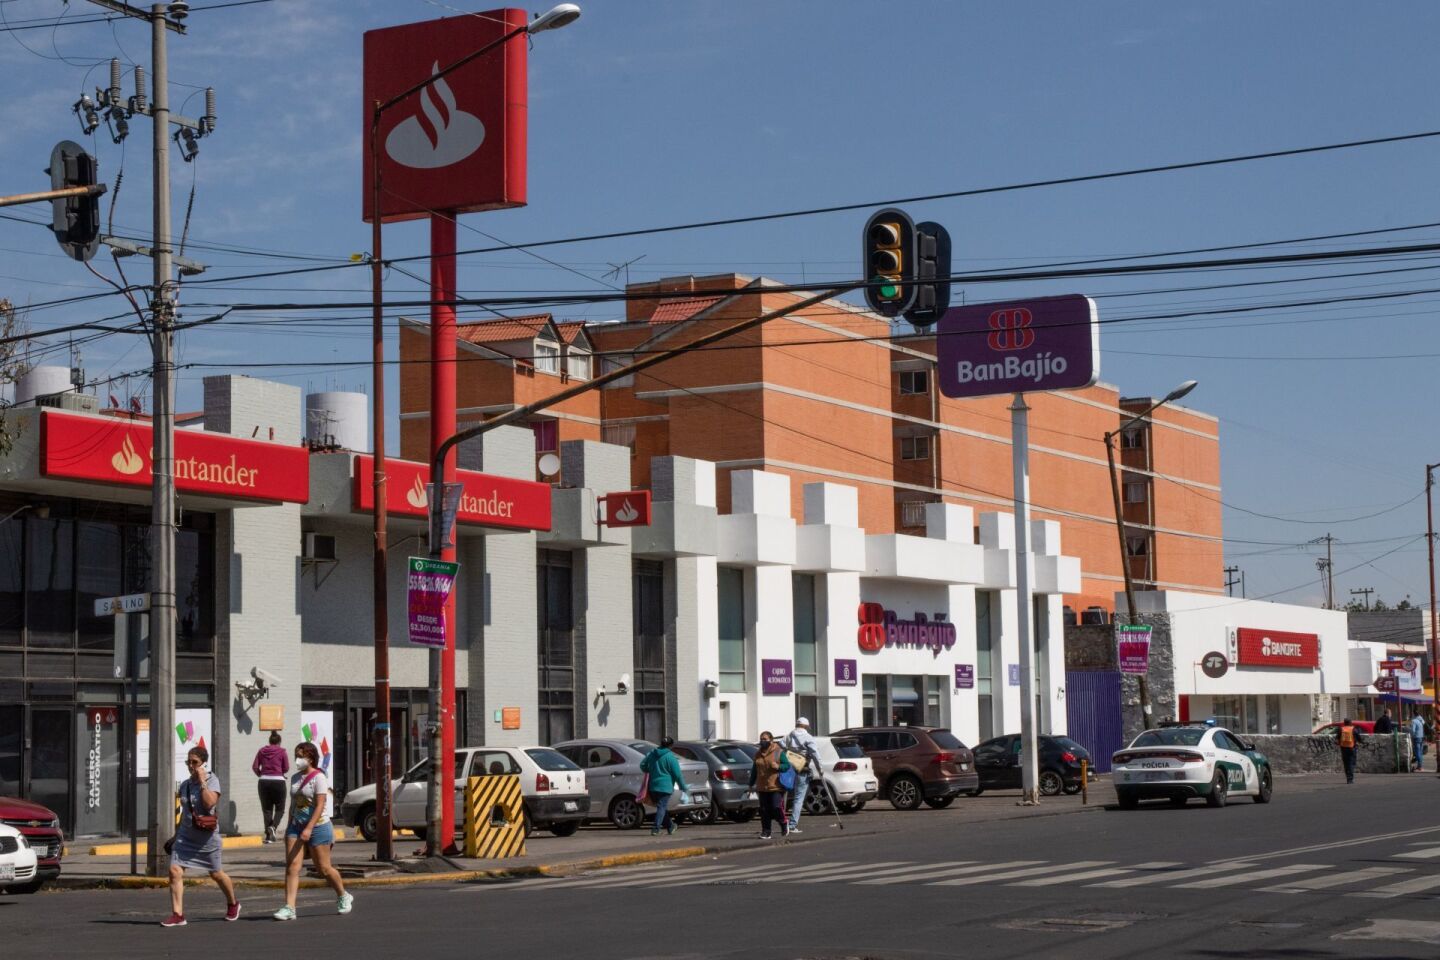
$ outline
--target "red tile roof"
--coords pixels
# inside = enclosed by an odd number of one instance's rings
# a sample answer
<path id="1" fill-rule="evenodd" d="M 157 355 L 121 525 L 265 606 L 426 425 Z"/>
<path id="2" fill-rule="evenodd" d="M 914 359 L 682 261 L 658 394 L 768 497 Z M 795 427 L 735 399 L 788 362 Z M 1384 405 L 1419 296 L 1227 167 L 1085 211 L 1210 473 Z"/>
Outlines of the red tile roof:
<path id="1" fill-rule="evenodd" d="M 517 317 L 457 325 L 457 336 L 464 341 L 475 344 L 495 343 L 518 340 L 531 339 L 544 332 L 552 321 L 551 314 L 540 314 L 531 316 Z"/>
<path id="2" fill-rule="evenodd" d="M 573 343 L 585 329 L 587 325 L 584 321 L 566 321 L 564 322 L 558 322 L 556 326 L 564 343 L 568 345 Z"/>
<path id="3" fill-rule="evenodd" d="M 679 322 L 690 318 L 720 301 L 724 297 L 718 296 L 699 298 L 670 300 L 660 303 L 648 322 L 653 325 Z"/>

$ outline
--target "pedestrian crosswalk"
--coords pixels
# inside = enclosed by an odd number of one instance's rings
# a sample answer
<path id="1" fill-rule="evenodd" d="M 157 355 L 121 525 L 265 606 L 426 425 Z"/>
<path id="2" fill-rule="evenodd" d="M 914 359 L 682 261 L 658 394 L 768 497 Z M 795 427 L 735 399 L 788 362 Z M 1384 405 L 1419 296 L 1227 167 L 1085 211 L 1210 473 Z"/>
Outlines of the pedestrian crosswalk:
<path id="1" fill-rule="evenodd" d="M 1278 895 L 1320 894 L 1361 896 L 1380 899 L 1419 895 L 1440 898 L 1440 875 L 1426 849 L 1393 854 L 1392 865 L 1362 866 L 1308 862 L 1282 864 L 1224 860 L 1200 865 L 1178 861 L 1056 860 L 1020 859 L 989 862 L 962 860 L 945 862 L 837 860 L 803 864 L 756 864 L 752 861 L 710 862 L 672 862 L 630 869 L 612 869 L 570 877 L 545 877 L 467 885 L 461 892 L 560 889 L 666 888 L 761 884 L 841 884 L 867 886 L 923 885 L 941 887 L 1001 886 L 1042 890 L 1066 886 L 1111 889 L 1163 887 L 1178 890 L 1224 890 L 1242 888 Z"/>

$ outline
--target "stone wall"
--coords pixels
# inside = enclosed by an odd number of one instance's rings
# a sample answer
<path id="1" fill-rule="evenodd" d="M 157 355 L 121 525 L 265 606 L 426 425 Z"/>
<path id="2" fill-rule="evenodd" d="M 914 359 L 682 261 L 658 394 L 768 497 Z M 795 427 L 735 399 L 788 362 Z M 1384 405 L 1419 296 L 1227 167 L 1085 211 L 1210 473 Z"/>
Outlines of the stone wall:
<path id="1" fill-rule="evenodd" d="M 1333 738 L 1327 736 L 1263 735 L 1246 735 L 1270 761 L 1275 774 L 1282 775 L 1333 773 L 1338 774 L 1343 770 L 1339 748 Z M 1367 736 L 1359 746 L 1357 760 L 1357 772 L 1370 774 L 1386 774 L 1396 772 L 1394 746 L 1389 735 Z M 1408 734 L 1398 734 L 1402 770 L 1408 769 L 1407 759 L 1410 755 L 1411 741 Z"/>

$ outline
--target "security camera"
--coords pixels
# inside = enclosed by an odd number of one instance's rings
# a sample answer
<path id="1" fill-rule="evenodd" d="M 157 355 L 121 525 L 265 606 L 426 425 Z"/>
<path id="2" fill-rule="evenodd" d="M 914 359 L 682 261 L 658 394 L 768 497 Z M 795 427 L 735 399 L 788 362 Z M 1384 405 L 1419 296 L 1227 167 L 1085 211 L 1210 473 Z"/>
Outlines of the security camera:
<path id="1" fill-rule="evenodd" d="M 617 694 L 623 695 L 629 693 L 630 674 L 623 674 L 617 683 Z"/>
<path id="2" fill-rule="evenodd" d="M 271 688 L 280 686 L 282 682 L 280 678 L 258 667 L 252 667 L 251 672 L 252 677 L 263 687 Z"/>

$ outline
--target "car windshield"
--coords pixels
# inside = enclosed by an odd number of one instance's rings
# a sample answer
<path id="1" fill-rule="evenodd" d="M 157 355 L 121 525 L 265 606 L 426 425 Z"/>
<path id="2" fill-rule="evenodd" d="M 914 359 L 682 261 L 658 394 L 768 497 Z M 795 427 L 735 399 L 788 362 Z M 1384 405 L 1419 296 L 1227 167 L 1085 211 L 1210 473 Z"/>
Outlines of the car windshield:
<path id="1" fill-rule="evenodd" d="M 576 771 L 582 768 L 555 750 L 542 748 L 526 749 L 525 753 L 544 771 Z"/>
<path id="2" fill-rule="evenodd" d="M 866 755 L 856 740 L 837 740 L 832 741 L 835 750 L 839 757 L 843 759 L 855 759 L 862 758 Z"/>
<path id="3" fill-rule="evenodd" d="M 935 730 L 930 732 L 930 737 L 939 748 L 947 750 L 953 750 L 964 749 L 964 744 L 948 730 Z"/>
<path id="4" fill-rule="evenodd" d="M 626 744 L 630 749 L 634 750 L 644 756 L 657 749 L 655 744 L 645 741 L 634 741 Z"/>
<path id="5" fill-rule="evenodd" d="M 1132 743 L 1131 747 L 1174 746 L 1198 746 L 1206 731 L 1204 728 L 1173 728 L 1145 731 L 1138 735 Z"/>
<path id="6" fill-rule="evenodd" d="M 753 759 L 747 751 L 739 745 L 713 745 L 709 748 L 723 764 L 743 764 L 750 763 Z"/>

